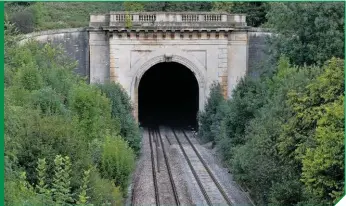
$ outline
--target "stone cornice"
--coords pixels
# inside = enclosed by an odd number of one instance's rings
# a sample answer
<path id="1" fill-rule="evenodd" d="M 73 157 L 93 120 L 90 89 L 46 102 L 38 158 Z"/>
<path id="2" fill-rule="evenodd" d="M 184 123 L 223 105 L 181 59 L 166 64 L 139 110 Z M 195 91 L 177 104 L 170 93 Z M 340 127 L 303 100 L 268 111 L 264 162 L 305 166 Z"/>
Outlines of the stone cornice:
<path id="1" fill-rule="evenodd" d="M 116 27 L 112 27 L 107 26 L 98 28 L 94 28 L 90 27 L 86 29 L 89 31 L 104 31 L 112 33 L 127 33 L 131 32 L 142 33 L 155 32 L 153 33 L 160 32 L 180 32 L 184 33 L 195 32 L 206 32 L 211 33 L 209 32 L 217 33 L 221 32 L 242 31 L 247 31 L 251 28 L 249 27 L 238 27 L 234 28 L 220 27 L 208 28 L 204 27 L 200 28 L 192 28 L 172 27 L 158 27 L 160 28 L 154 27 L 146 27 L 136 28 Z"/>
<path id="2" fill-rule="evenodd" d="M 102 29 L 101 30 L 113 32 L 159 32 L 157 31 L 164 32 L 226 32 L 236 30 L 248 30 L 248 28 L 246 27 L 236 28 L 238 29 L 232 28 L 223 27 L 209 28 L 204 27 L 200 28 L 187 28 L 177 27 L 173 27 L 161 28 L 163 27 L 155 28 L 151 27 L 147 28 L 135 28 L 115 27 L 102 27 L 98 30 Z"/>

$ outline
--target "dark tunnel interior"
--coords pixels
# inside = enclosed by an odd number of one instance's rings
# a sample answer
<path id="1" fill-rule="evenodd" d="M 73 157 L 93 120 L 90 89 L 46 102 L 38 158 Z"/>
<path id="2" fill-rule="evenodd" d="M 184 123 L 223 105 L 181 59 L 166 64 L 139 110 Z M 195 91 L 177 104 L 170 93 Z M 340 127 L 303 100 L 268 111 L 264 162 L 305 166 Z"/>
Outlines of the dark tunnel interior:
<path id="1" fill-rule="evenodd" d="M 196 129 L 197 121 L 198 104 L 199 96 L 198 83 L 193 73 L 182 64 L 168 62 L 170 63 L 159 63 L 150 68 L 143 76 L 140 81 L 138 91 L 138 107 L 139 121 L 142 126 L 164 125 L 178 127 L 185 127 L 190 126 Z"/>

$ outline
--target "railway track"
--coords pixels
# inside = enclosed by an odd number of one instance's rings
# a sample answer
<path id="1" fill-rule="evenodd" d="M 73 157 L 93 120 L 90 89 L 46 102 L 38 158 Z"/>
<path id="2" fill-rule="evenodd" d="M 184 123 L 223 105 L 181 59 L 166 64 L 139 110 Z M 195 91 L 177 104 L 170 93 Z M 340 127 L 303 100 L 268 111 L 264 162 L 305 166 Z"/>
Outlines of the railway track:
<path id="1" fill-rule="evenodd" d="M 152 171 L 154 185 L 155 197 L 155 202 L 157 206 L 161 205 L 160 204 L 159 194 L 157 180 L 157 175 L 155 165 L 155 161 L 154 152 L 152 144 L 152 133 L 151 129 L 148 130 L 149 134 L 149 138 L 151 154 Z"/>
<path id="2" fill-rule="evenodd" d="M 249 192 L 246 192 L 250 190 L 247 188 L 247 190 L 245 190 L 239 185 L 237 185 L 243 193 L 249 202 L 252 206 L 256 206 L 255 204 L 249 195 Z M 192 133 L 192 134 L 197 141 L 198 141 L 197 137 L 196 137 L 195 133 Z"/>
<path id="3" fill-rule="evenodd" d="M 159 140 L 160 141 L 163 153 L 165 165 L 167 170 L 167 173 L 169 177 L 169 180 L 170 184 L 173 194 L 176 205 L 179 206 L 180 204 L 180 203 L 177 191 L 176 186 L 174 182 L 173 177 L 171 166 L 169 162 L 169 160 L 166 152 L 165 147 L 163 140 L 163 139 L 159 130 L 160 129 L 156 129 L 155 132 L 156 132 L 156 136 Z"/>
<path id="4" fill-rule="evenodd" d="M 171 167 L 166 151 L 165 145 L 162 137 L 158 128 L 148 128 L 150 147 L 151 154 L 152 174 L 154 186 L 155 196 L 155 204 L 158 206 L 164 204 L 164 200 L 170 200 L 174 199 L 174 203 L 171 201 L 169 201 L 168 205 L 175 205 L 180 206 L 180 201 L 178 195 L 176 186 L 174 183 Z M 164 159 L 164 167 L 160 168 L 160 159 L 159 157 L 161 153 L 159 147 L 161 147 Z"/>
<path id="5" fill-rule="evenodd" d="M 154 196 L 150 196 L 150 204 L 161 205 L 181 205 L 180 201 L 184 202 L 185 195 L 177 191 L 181 192 L 181 187 L 177 188 L 181 182 L 175 179 L 172 172 L 172 163 L 169 158 L 170 148 L 171 145 L 178 145 L 183 154 L 189 168 L 194 178 L 186 181 L 196 185 L 196 191 L 200 191 L 201 195 L 196 200 L 197 202 L 201 200 L 209 206 L 216 205 L 227 205 L 232 206 L 234 203 L 229 198 L 227 194 L 206 163 L 184 130 L 171 128 L 173 135 L 169 135 L 165 131 L 162 135 L 158 127 L 150 127 L 146 129 L 147 131 L 149 144 L 148 145 L 148 153 L 148 167 L 151 163 L 151 174 L 148 179 L 152 179 L 153 189 L 151 193 Z M 133 188 L 132 195 L 132 205 L 135 205 L 135 191 Z M 177 170 L 173 166 L 173 171 Z"/>
<path id="6" fill-rule="evenodd" d="M 172 131 L 184 156 L 201 191 L 208 205 L 223 204 L 221 203 L 231 206 L 233 205 L 231 201 L 222 187 L 213 174 L 210 169 L 197 150 L 189 138 L 183 130 L 182 131 L 183 135 L 187 141 L 189 146 L 192 148 L 193 152 L 190 150 L 186 150 L 183 146 L 181 141 L 177 135 L 174 129 L 172 127 Z"/>

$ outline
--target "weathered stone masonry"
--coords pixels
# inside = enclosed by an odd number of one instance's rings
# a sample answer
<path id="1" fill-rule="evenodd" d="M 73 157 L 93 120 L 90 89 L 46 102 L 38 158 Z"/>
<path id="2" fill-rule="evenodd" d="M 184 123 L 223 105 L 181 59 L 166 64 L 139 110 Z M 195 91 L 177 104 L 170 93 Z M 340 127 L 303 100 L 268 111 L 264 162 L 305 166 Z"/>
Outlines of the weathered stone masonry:
<path id="1" fill-rule="evenodd" d="M 75 71 L 79 74 L 83 76 L 89 76 L 89 38 L 88 31 L 84 28 L 71 28 L 69 29 L 64 29 L 44 31 L 32 33 L 23 36 L 23 40 L 20 42 L 24 42 L 29 39 L 33 39 L 43 43 L 50 43 L 62 46 L 68 56 L 78 61 L 78 66 Z"/>
<path id="2" fill-rule="evenodd" d="M 245 15 L 236 15 L 223 13 L 128 13 L 111 12 L 105 15 L 91 15 L 89 27 L 90 63 L 90 82 L 102 82 L 106 80 L 117 81 L 128 91 L 136 108 L 137 105 L 137 91 L 139 82 L 143 74 L 154 65 L 161 62 L 177 62 L 184 65 L 194 73 L 199 85 L 199 109 L 203 110 L 205 101 L 209 93 L 209 88 L 213 81 L 220 81 L 225 96 L 230 96 L 233 89 L 240 78 L 247 73 L 248 43 L 247 33 L 250 28 L 246 26 Z M 132 20 L 128 28 L 127 18 Z"/>
<path id="3" fill-rule="evenodd" d="M 230 96 L 239 79 L 254 69 L 257 63 L 265 57 L 262 50 L 265 46 L 264 38 L 270 34 L 254 28 L 247 27 L 244 15 L 221 13 L 130 13 L 113 12 L 103 15 L 91 15 L 89 28 L 69 29 L 40 32 L 27 35 L 24 38 L 33 38 L 42 42 L 50 42 L 63 45 L 68 55 L 78 60 L 79 65 L 76 70 L 79 74 L 88 76 L 91 83 L 102 82 L 109 80 L 118 82 L 124 87 L 131 97 L 135 108 L 137 109 L 137 93 L 140 80 L 143 74 L 152 66 L 161 62 L 176 62 L 184 65 L 194 73 L 199 85 L 199 109 L 203 110 L 206 99 L 209 94 L 209 87 L 213 81 L 221 82 L 224 96 Z M 126 17 L 131 19 L 131 25 L 127 28 Z"/>

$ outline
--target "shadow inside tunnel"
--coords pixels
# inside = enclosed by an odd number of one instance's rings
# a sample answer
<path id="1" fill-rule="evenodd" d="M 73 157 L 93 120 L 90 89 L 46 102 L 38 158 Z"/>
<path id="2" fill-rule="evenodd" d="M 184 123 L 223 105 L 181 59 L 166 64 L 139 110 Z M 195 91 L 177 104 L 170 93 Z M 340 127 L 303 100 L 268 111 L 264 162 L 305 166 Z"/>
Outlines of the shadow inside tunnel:
<path id="1" fill-rule="evenodd" d="M 197 118 L 199 94 L 199 89 L 197 80 L 193 73 L 186 67 L 178 63 L 170 62 L 166 63 L 160 63 L 155 65 L 144 74 L 140 81 L 138 91 L 138 113 L 141 126 L 146 126 L 163 125 L 175 127 L 192 127 L 196 128 L 197 124 Z"/>

